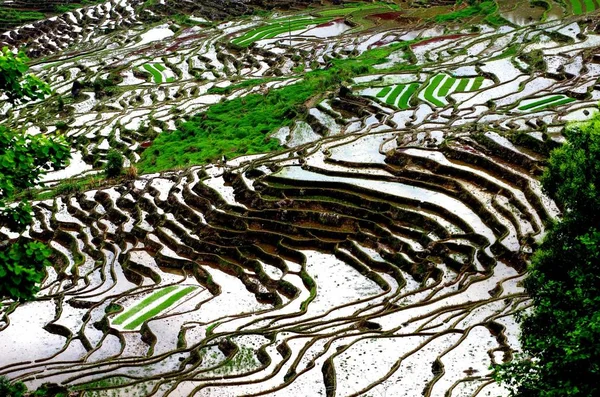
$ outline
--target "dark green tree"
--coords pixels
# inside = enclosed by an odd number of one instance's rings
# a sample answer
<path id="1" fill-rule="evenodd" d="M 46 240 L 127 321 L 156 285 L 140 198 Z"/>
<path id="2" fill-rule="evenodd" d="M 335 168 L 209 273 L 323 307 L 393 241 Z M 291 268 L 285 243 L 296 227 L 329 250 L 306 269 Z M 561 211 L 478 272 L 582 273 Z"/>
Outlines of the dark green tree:
<path id="1" fill-rule="evenodd" d="M 107 161 L 105 167 L 105 172 L 108 177 L 114 177 L 119 176 L 123 172 L 124 158 L 122 154 L 116 149 L 111 149 L 107 155 Z"/>
<path id="2" fill-rule="evenodd" d="M 7 297 L 16 300 L 32 299 L 38 290 L 38 284 L 44 276 L 44 267 L 49 265 L 48 259 L 52 251 L 44 244 L 21 236 L 32 220 L 30 205 L 26 202 L 14 203 L 14 196 L 16 192 L 35 186 L 38 182 L 41 175 L 49 168 L 59 168 L 65 165 L 69 158 L 69 148 L 62 139 L 43 136 L 32 136 L 0 127 L 0 226 L 5 226 L 18 237 L 11 240 L 0 240 L 0 298 Z M 12 103 L 24 102 L 35 99 L 41 99 L 50 91 L 49 86 L 34 76 L 26 75 L 27 67 L 27 59 L 22 52 L 15 54 L 4 48 L 0 54 L 0 93 L 6 94 Z"/>
<path id="3" fill-rule="evenodd" d="M 569 128 L 566 133 L 567 143 L 552 153 L 541 183 L 550 196 L 564 207 L 563 218 L 550 228 L 546 237 L 534 256 L 524 285 L 534 304 L 533 311 L 523 317 L 521 341 L 524 352 L 517 360 L 497 367 L 495 372 L 496 378 L 512 387 L 514 396 L 531 397 L 559 397 L 572 396 L 591 397 L 600 395 L 600 302 L 600 197 L 597 192 L 600 185 L 600 116 L 590 122 Z"/>
<path id="4" fill-rule="evenodd" d="M 15 54 L 4 46 L 0 52 L 0 93 L 4 93 L 12 104 L 23 102 L 35 99 L 42 99 L 51 92 L 48 85 L 34 75 L 26 73 L 29 68 L 27 63 L 29 60 L 22 50 Z"/>

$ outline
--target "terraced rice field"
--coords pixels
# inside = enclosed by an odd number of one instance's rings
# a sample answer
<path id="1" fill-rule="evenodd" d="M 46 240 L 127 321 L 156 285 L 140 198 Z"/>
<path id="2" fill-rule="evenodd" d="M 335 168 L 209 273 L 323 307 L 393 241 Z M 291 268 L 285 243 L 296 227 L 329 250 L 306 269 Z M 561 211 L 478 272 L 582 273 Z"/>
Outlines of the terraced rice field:
<path id="1" fill-rule="evenodd" d="M 292 18 L 271 23 L 265 26 L 251 30 L 242 36 L 232 40 L 232 43 L 242 47 L 246 47 L 255 42 L 264 39 L 271 39 L 284 33 L 290 33 L 293 31 L 304 30 L 310 25 L 317 25 L 329 22 L 331 19 L 327 17 L 317 18 L 307 18 L 292 19 Z"/>
<path id="2" fill-rule="evenodd" d="M 428 10 L 406 10 L 406 19 L 363 28 L 343 19 L 331 24 L 339 14 L 310 10 L 231 20 L 177 29 L 166 19 L 151 25 L 139 21 L 141 13 L 125 0 L 114 0 L 61 17 L 76 33 L 67 39 L 58 31 L 33 40 L 31 49 L 48 57 L 34 60 L 33 72 L 50 82 L 57 95 L 44 101 L 3 110 L 3 125 L 24 127 L 30 134 L 53 133 L 60 126 L 74 151 L 70 167 L 47 175 L 48 186 L 33 203 L 34 222 L 26 235 L 49 244 L 55 253 L 37 301 L 0 306 L 0 374 L 35 388 L 46 382 L 60 383 L 87 396 L 454 396 L 507 396 L 509 392 L 491 379 L 489 365 L 510 360 L 520 349 L 516 314 L 531 304 L 521 285 L 532 251 L 559 210 L 544 194 L 538 181 L 550 150 L 562 142 L 566 123 L 586 119 L 598 108 L 600 65 L 595 54 L 600 43 L 595 21 L 558 20 L 499 27 L 432 26 L 413 16 Z M 147 150 L 157 150 L 155 138 L 177 128 L 176 124 L 215 105 L 300 85 L 333 70 L 349 72 L 317 95 L 289 110 L 290 118 L 263 137 L 279 141 L 279 150 L 184 167 L 60 193 L 65 179 L 100 173 L 109 149 L 116 148 L 134 165 Z M 75 98 L 70 94 L 75 80 L 89 82 Z M 93 89 L 95 80 L 114 82 L 106 92 Z M 27 28 L 20 28 L 3 37 L 15 41 Z M 411 44 L 377 57 L 402 40 Z M 0 228 L 1 241 L 16 237 L 5 228 Z M 64 110 L 58 111 L 57 94 L 64 99 Z M 522 55 L 535 52 L 543 62 Z"/>
<path id="3" fill-rule="evenodd" d="M 151 74 L 155 83 L 170 82 L 175 81 L 175 77 L 169 74 L 173 74 L 169 72 L 166 67 L 158 63 L 152 64 L 144 64 L 143 67 L 145 70 Z"/>

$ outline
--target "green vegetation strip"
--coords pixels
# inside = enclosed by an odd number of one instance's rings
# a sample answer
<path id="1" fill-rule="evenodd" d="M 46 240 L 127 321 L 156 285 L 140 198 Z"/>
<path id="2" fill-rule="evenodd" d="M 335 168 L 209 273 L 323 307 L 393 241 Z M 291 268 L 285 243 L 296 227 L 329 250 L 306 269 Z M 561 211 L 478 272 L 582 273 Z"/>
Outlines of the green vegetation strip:
<path id="1" fill-rule="evenodd" d="M 443 97 L 447 96 L 450 91 L 450 90 L 454 85 L 456 81 L 456 79 L 452 77 L 448 77 L 442 86 L 439 92 L 439 97 Z"/>
<path id="2" fill-rule="evenodd" d="M 478 76 L 480 77 L 475 78 L 475 81 L 473 85 L 469 91 L 475 91 L 479 89 L 482 85 L 484 80 L 484 77 Z"/>
<path id="3" fill-rule="evenodd" d="M 572 10 L 574 15 L 578 15 L 583 14 L 583 8 L 581 3 L 580 0 L 570 0 L 572 6 Z"/>
<path id="4" fill-rule="evenodd" d="M 145 70 L 147 70 L 153 76 L 155 83 L 162 83 L 162 79 L 163 79 L 162 73 L 149 64 L 144 64 L 143 66 Z"/>
<path id="5" fill-rule="evenodd" d="M 554 96 L 547 98 L 519 107 L 519 110 L 523 110 L 523 111 L 532 109 L 552 102 L 557 101 L 565 97 L 562 95 L 556 95 L 558 96 Z"/>
<path id="6" fill-rule="evenodd" d="M 465 92 L 470 81 L 470 79 L 461 79 L 458 86 L 456 90 L 456 92 Z"/>
<path id="7" fill-rule="evenodd" d="M 434 18 L 436 22 L 440 23 L 449 22 L 454 22 L 459 21 L 463 19 L 470 18 L 478 16 L 490 16 L 498 11 L 498 6 L 495 1 L 483 1 L 483 2 L 474 4 L 468 7 L 447 14 L 439 15 Z"/>
<path id="8" fill-rule="evenodd" d="M 321 18 L 307 18 L 283 20 L 252 30 L 242 36 L 232 40 L 232 43 L 240 46 L 245 47 L 259 40 L 272 38 L 278 35 L 289 31 L 300 30 L 305 28 L 310 25 L 328 22 L 332 19 L 330 18 L 325 17 Z"/>
<path id="9" fill-rule="evenodd" d="M 188 294 L 197 288 L 192 286 L 193 287 L 188 287 L 174 294 L 165 301 L 156 307 L 150 310 L 136 319 L 131 322 L 124 327 L 125 329 L 130 330 L 137 328 L 140 325 L 147 320 L 155 316 L 171 306 L 183 297 Z"/>
<path id="10" fill-rule="evenodd" d="M 402 95 L 398 103 L 398 107 L 403 110 L 408 109 L 411 107 L 409 102 L 411 98 L 421 85 L 418 83 L 412 83 L 408 88 Z"/>
<path id="11" fill-rule="evenodd" d="M 387 86 L 389 87 L 385 87 L 375 96 L 378 98 L 383 98 L 391 91 L 391 87 Z"/>
<path id="12" fill-rule="evenodd" d="M 319 15 L 331 17 L 339 16 L 343 16 L 359 11 L 364 11 L 376 9 L 381 8 L 387 8 L 396 11 L 400 9 L 396 4 L 384 3 L 379 2 L 377 3 L 373 3 L 351 4 L 351 6 L 321 11 L 318 12 Z"/>
<path id="13" fill-rule="evenodd" d="M 119 325 L 145 308 L 149 305 L 157 300 L 163 296 L 173 291 L 178 286 L 170 286 L 157 291 L 148 297 L 143 300 L 135 306 L 131 308 L 116 318 L 112 324 Z"/>
<path id="14" fill-rule="evenodd" d="M 597 9 L 596 2 L 593 1 L 595 0 L 585 0 L 586 7 L 586 11 L 589 13 L 594 11 Z"/>
<path id="15" fill-rule="evenodd" d="M 426 88 L 424 94 L 425 99 L 430 102 L 436 106 L 443 107 L 445 104 L 433 96 L 434 92 L 441 83 L 444 78 L 444 74 L 440 74 L 435 76 L 430 82 Z"/>
<path id="16" fill-rule="evenodd" d="M 406 85 L 397 85 L 386 100 L 386 103 L 391 105 L 395 105 L 397 98 L 402 92 L 405 86 Z"/>
<path id="17" fill-rule="evenodd" d="M 558 101 L 543 105 L 534 109 L 536 111 L 537 111 L 550 107 L 560 106 L 566 104 L 576 101 L 575 99 L 571 98 L 565 98 L 563 99 Z"/>

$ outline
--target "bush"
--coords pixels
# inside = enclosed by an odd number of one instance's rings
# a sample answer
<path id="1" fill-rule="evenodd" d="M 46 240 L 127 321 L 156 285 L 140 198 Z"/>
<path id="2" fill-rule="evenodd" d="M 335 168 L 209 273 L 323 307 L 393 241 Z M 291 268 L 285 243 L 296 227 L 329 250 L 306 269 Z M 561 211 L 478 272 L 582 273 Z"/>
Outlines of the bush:
<path id="1" fill-rule="evenodd" d="M 22 397 L 27 390 L 25 386 L 22 382 L 16 382 L 11 384 L 10 380 L 5 377 L 0 377 L 0 396 L 11 397 Z"/>
<path id="2" fill-rule="evenodd" d="M 114 177 L 118 176 L 122 173 L 123 169 L 124 159 L 123 155 L 116 149 L 111 149 L 108 153 L 105 168 L 106 175 L 109 177 Z"/>

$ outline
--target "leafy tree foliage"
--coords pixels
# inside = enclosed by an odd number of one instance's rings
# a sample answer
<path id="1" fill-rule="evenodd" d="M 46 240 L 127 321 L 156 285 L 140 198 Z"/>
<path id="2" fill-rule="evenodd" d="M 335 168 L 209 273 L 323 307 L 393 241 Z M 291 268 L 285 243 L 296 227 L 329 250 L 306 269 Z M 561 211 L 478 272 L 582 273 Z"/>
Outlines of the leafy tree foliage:
<path id="1" fill-rule="evenodd" d="M 21 382 L 15 382 L 13 385 L 8 378 L 2 376 L 0 379 L 0 396 L 13 397 L 22 397 L 27 391 L 25 385 Z"/>
<path id="2" fill-rule="evenodd" d="M 58 168 L 64 166 L 69 158 L 69 149 L 62 139 L 25 135 L 0 126 L 0 226 L 4 226 L 20 237 L 12 241 L 0 241 L 0 298 L 5 297 L 17 300 L 24 300 L 33 298 L 38 289 L 37 285 L 44 277 L 44 267 L 49 264 L 48 259 L 51 253 L 51 249 L 42 243 L 26 239 L 21 235 L 32 220 L 30 205 L 26 202 L 10 203 L 16 191 L 34 186 L 45 171 L 51 167 Z M 0 91 L 7 95 L 12 103 L 23 102 L 37 98 L 41 99 L 49 90 L 49 86 L 34 76 L 27 75 L 27 59 L 22 52 L 15 55 L 5 47 L 0 53 Z"/>
<path id="3" fill-rule="evenodd" d="M 57 167 L 63 166 L 69 157 L 69 149 L 62 141 L 41 136 L 26 136 L 22 134 L 17 134 L 0 126 L 0 224 L 6 226 L 13 232 L 22 233 L 32 221 L 30 204 L 23 202 L 11 205 L 7 204 L 16 190 L 34 186 L 48 164 Z M 42 243 L 20 239 L 12 244 L 0 245 L 0 297 L 5 296 L 15 299 L 24 300 L 33 298 L 38 289 L 36 284 L 40 282 L 44 274 L 43 267 L 49 264 L 48 259 L 52 251 Z"/>
<path id="4" fill-rule="evenodd" d="M 552 152 L 547 169 L 542 178 L 543 187 L 551 197 L 564 206 L 564 215 L 562 220 L 551 227 L 544 241 L 534 256 L 525 286 L 534 303 L 533 312 L 523 318 L 521 340 L 524 354 L 516 361 L 497 367 L 495 374 L 497 379 L 511 385 L 515 396 L 530 397 L 600 396 L 600 288 L 600 197 L 597 192 L 600 185 L 600 116 L 588 123 L 570 128 L 567 132 L 568 143 Z"/>
<path id="5" fill-rule="evenodd" d="M 29 60 L 22 50 L 15 55 L 15 54 L 4 46 L 0 52 L 0 91 L 6 95 L 11 103 L 25 102 L 35 99 L 42 99 L 51 91 L 47 84 L 35 76 L 30 74 L 26 74 L 28 67 L 27 63 Z"/>
<path id="6" fill-rule="evenodd" d="M 123 172 L 124 158 L 122 154 L 116 149 L 111 149 L 107 155 L 107 161 L 105 167 L 105 172 L 108 177 L 114 177 L 118 176 Z"/>

